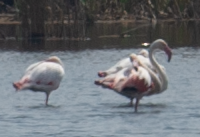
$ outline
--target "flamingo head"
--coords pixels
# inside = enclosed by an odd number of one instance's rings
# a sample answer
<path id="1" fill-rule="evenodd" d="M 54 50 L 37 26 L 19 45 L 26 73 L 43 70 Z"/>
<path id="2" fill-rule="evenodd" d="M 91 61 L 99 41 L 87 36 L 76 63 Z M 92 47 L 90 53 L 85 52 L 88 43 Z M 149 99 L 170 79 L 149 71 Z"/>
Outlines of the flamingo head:
<path id="1" fill-rule="evenodd" d="M 170 62 L 172 55 L 172 51 L 169 47 L 168 44 L 164 49 L 165 52 L 168 56 L 168 62 Z"/>
<path id="2" fill-rule="evenodd" d="M 163 40 L 162 39 L 158 39 L 156 40 L 151 44 L 150 49 L 150 50 L 159 49 L 165 51 L 165 52 L 168 56 L 168 62 L 170 62 L 172 56 L 172 52 L 170 48 L 167 43 Z"/>
<path id="3" fill-rule="evenodd" d="M 147 58 L 148 56 L 149 58 L 149 54 L 147 50 L 146 49 L 142 49 L 139 53 L 139 55 L 141 55 Z"/>
<path id="4" fill-rule="evenodd" d="M 130 55 L 130 61 L 133 62 L 137 60 L 137 55 L 133 53 Z"/>
<path id="5" fill-rule="evenodd" d="M 133 66 L 133 67 L 137 72 L 137 67 L 140 66 L 140 62 L 139 59 L 138 59 L 136 54 L 132 53 L 130 56 L 130 61 L 132 62 Z"/>
<path id="6" fill-rule="evenodd" d="M 48 62 L 53 62 L 59 64 L 63 66 L 62 61 L 60 60 L 61 59 L 56 56 L 52 56 L 47 59 L 45 60 Z"/>

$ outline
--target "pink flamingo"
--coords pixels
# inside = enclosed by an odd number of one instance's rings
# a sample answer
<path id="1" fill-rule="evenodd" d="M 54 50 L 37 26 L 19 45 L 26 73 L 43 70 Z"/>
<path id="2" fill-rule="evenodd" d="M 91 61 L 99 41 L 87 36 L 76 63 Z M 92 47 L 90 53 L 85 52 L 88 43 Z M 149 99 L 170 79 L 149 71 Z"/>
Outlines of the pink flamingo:
<path id="1" fill-rule="evenodd" d="M 131 104 L 132 106 L 133 102 L 133 99 L 136 98 L 135 111 L 137 111 L 137 107 L 140 99 L 155 87 L 154 86 L 150 73 L 144 68 L 140 66 L 144 65 L 140 63 L 138 57 L 137 59 L 137 55 L 135 55 L 134 62 L 138 61 L 138 64 L 140 65 L 135 66 L 134 64 L 134 68 L 124 68 L 118 72 L 114 74 L 111 74 L 100 80 L 95 81 L 95 84 L 103 86 L 103 87 L 111 89 L 118 93 L 131 99 L 130 105 Z M 158 77 L 153 73 L 151 69 L 150 70 L 154 76 L 157 80 L 158 82 Z"/>
<path id="2" fill-rule="evenodd" d="M 130 57 L 131 61 L 139 65 L 134 65 L 134 68 L 130 69 L 128 67 L 126 71 L 124 68 L 124 72 L 121 72 L 120 80 L 118 80 L 114 83 L 115 79 L 116 79 L 120 76 L 117 72 L 111 79 L 107 80 L 106 76 L 104 79 L 99 81 L 95 81 L 96 84 L 101 85 L 105 87 L 107 87 L 115 91 L 120 94 L 125 96 L 131 99 L 131 104 L 133 100 L 136 97 L 135 110 L 137 113 L 137 109 L 139 102 L 139 101 L 143 96 L 147 96 L 160 93 L 166 90 L 168 85 L 168 82 L 166 74 L 161 65 L 159 65 L 154 56 L 154 51 L 157 49 L 163 50 L 168 56 L 168 61 L 170 61 L 172 53 L 170 49 L 165 41 L 161 39 L 158 39 L 152 43 L 149 49 L 149 59 L 151 63 L 156 71 L 156 72 L 151 69 L 140 60 L 137 55 L 133 54 Z M 149 81 L 149 77 L 151 78 Z"/>
<path id="3" fill-rule="evenodd" d="M 38 91 L 41 92 L 45 92 L 46 94 L 46 100 L 45 104 L 48 105 L 48 101 L 50 93 L 58 88 L 63 77 L 65 73 L 64 70 L 63 65 L 61 61 L 58 57 L 54 56 L 52 56 L 47 59 L 43 61 L 38 62 L 31 65 L 27 68 L 24 75 L 18 82 L 14 82 L 13 85 L 14 87 L 17 91 L 29 89 L 36 92 Z"/>
<path id="4" fill-rule="evenodd" d="M 126 58 L 125 58 L 117 62 L 115 65 L 104 71 L 99 71 L 98 74 L 99 77 L 105 77 L 111 74 L 115 74 L 116 73 L 124 68 L 127 68 L 132 67 L 132 64 L 129 57 L 128 57 Z M 149 54 L 147 50 L 143 49 L 139 52 L 138 57 L 139 58 L 143 61 L 143 63 L 150 67 L 152 67 L 152 66 L 148 58 Z"/>

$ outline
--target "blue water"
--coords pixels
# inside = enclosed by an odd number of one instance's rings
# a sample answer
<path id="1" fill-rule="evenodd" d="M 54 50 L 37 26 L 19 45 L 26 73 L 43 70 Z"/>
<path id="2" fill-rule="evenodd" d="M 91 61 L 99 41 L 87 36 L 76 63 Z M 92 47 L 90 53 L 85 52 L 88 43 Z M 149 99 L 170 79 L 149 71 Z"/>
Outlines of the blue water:
<path id="1" fill-rule="evenodd" d="M 21 41 L 11 40 L 0 41 L 0 112 L 0 136 L 5 137 L 45 137 L 43 136 L 55 137 L 142 137 L 146 136 L 151 137 L 186 137 L 190 136 L 195 137 L 200 137 L 200 88 L 199 84 L 200 72 L 199 61 L 200 57 L 199 38 L 198 40 L 199 32 L 193 29 L 193 23 L 187 28 L 187 21 L 182 24 L 170 23 L 158 25 L 154 27 L 149 27 L 139 30 L 130 33 L 131 38 L 114 38 L 110 37 L 104 38 L 97 38 L 100 36 L 118 34 L 133 27 L 126 24 L 123 27 L 119 24 L 108 24 L 106 28 L 102 26 L 90 27 L 87 31 L 87 36 L 92 40 L 79 42 L 67 41 L 45 41 L 42 46 L 36 42 L 29 45 Z M 161 94 L 145 97 L 140 102 L 137 113 L 133 112 L 135 108 L 128 106 L 130 100 L 110 90 L 99 87 L 94 84 L 94 80 L 98 79 L 97 72 L 108 68 L 119 60 L 127 56 L 133 52 L 137 53 L 143 47 L 139 46 L 141 42 L 150 42 L 158 38 L 164 38 L 172 48 L 173 56 L 170 63 L 166 62 L 166 57 L 164 53 L 158 52 L 156 56 L 160 64 L 164 65 L 166 69 L 169 81 L 169 86 L 167 90 Z M 66 73 L 59 88 L 51 93 L 49 100 L 49 106 L 45 106 L 45 94 L 32 92 L 28 90 L 16 92 L 12 85 L 13 82 L 19 80 L 27 67 L 31 64 L 47 58 L 53 55 L 60 57 L 64 64 Z"/>
<path id="2" fill-rule="evenodd" d="M 53 136 L 64 137 L 68 136 L 72 137 L 85 136 L 89 137 L 104 136 L 112 137 L 131 136 L 139 137 L 148 136 L 156 137 L 165 136 L 176 137 L 200 136 L 200 107 L 199 103 L 200 101 L 199 84 L 200 70 L 198 62 L 200 55 L 200 48 L 179 48 L 173 49 L 173 57 L 171 62 L 167 64 L 165 55 L 161 52 L 156 53 L 159 58 L 159 62 L 165 66 L 169 79 L 169 86 L 168 90 L 161 94 L 143 98 L 140 102 L 138 113 L 135 113 L 133 107 L 128 106 L 129 100 L 107 89 L 104 89 L 93 84 L 94 80 L 97 79 L 97 71 L 105 69 L 122 58 L 127 56 L 132 52 L 137 52 L 141 49 L 128 49 L 118 50 L 114 49 L 104 50 L 88 50 L 79 51 L 31 52 L 5 51 L 0 51 L 0 60 L 1 64 L 0 71 L 1 86 L 0 107 L 0 135 L 8 137 L 38 136 L 36 137 Z M 51 56 L 52 55 L 59 56 L 65 65 L 66 74 L 59 88 L 50 95 L 49 106 L 45 106 L 45 94 L 32 92 L 27 90 L 16 92 L 12 86 L 12 82 L 18 80 L 22 75 L 25 69 L 31 64 Z"/>

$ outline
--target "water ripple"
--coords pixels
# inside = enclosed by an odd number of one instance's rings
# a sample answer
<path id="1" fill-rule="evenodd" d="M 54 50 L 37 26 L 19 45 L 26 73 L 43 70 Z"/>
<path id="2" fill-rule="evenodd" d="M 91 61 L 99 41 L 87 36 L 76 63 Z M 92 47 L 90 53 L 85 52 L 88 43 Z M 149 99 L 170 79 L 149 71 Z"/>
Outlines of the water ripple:
<path id="1" fill-rule="evenodd" d="M 198 62 L 200 55 L 200 50 L 196 51 L 183 48 L 179 49 L 174 49 L 173 61 L 169 65 L 162 60 L 159 61 L 166 67 L 169 79 L 169 86 L 168 90 L 158 95 L 143 98 L 140 102 L 137 113 L 134 112 L 134 107 L 129 105 L 129 99 L 119 95 L 112 91 L 95 86 L 92 82 L 97 78 L 96 71 L 106 69 L 111 63 L 116 61 L 126 55 L 130 54 L 130 49 L 119 50 L 90 50 L 75 52 L 51 52 L 53 53 L 33 52 L 29 53 L 23 52 L 1 52 L 1 65 L 5 67 L 0 68 L 1 77 L 0 116 L 0 135 L 8 137 L 43 136 L 92 136 L 133 136 L 137 137 L 148 136 L 199 136 L 199 129 L 200 107 L 198 102 L 200 102 L 198 81 L 199 77 L 199 69 Z M 44 94 L 31 92 L 27 90 L 21 92 L 15 93 L 12 86 L 12 82 L 19 79 L 28 65 L 51 55 L 59 55 L 65 64 L 66 74 L 59 88 L 51 94 L 49 101 L 50 106 L 45 106 L 44 102 L 45 98 Z M 134 48 L 131 52 L 136 52 L 139 50 Z"/>

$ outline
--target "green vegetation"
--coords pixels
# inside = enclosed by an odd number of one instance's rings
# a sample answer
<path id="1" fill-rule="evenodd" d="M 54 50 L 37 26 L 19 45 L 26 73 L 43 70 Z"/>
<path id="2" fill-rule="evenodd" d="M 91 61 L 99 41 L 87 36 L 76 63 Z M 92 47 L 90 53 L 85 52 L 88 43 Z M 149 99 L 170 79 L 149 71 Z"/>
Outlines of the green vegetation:
<path id="1" fill-rule="evenodd" d="M 150 22 L 154 20 L 167 20 L 171 19 L 175 20 L 190 19 L 199 19 L 200 11 L 200 1 L 196 0 L 42 0 L 38 1 L 30 0 L 15 0 L 15 6 L 19 12 L 16 12 L 19 21 L 21 21 L 24 29 L 22 36 L 27 37 L 61 37 L 65 36 L 79 40 L 80 39 L 84 39 L 86 23 L 94 23 L 95 21 L 124 20 L 129 20 L 133 21 L 144 20 Z"/>

